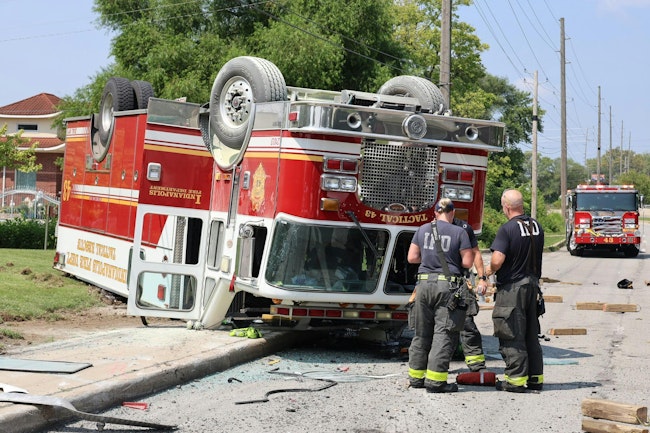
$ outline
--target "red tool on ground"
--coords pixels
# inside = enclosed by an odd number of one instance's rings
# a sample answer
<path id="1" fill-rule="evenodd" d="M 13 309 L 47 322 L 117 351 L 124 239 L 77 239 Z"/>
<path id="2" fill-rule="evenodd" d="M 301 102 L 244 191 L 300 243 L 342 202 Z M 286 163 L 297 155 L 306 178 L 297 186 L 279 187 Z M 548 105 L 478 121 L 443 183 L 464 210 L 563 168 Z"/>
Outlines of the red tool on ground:
<path id="1" fill-rule="evenodd" d="M 458 384 L 468 385 L 491 386 L 495 386 L 496 380 L 496 375 L 494 372 L 486 371 L 482 370 L 478 372 L 473 372 L 461 373 L 457 375 L 456 380 Z"/>

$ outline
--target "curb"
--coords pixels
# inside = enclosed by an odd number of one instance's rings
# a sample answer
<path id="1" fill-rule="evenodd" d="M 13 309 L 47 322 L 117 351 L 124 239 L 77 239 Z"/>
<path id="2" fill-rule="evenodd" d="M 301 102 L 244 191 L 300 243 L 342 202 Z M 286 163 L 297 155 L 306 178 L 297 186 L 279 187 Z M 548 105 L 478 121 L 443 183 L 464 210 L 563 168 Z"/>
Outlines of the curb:
<path id="1" fill-rule="evenodd" d="M 144 396 L 165 390 L 227 369 L 232 367 L 294 346 L 304 341 L 309 333 L 289 332 L 269 332 L 261 339 L 250 340 L 244 339 L 240 343 L 229 345 L 225 348 L 207 353 L 203 356 L 182 357 L 177 360 L 156 365 L 140 370 L 131 371 L 120 377 L 103 380 L 91 384 L 83 389 L 74 390 L 66 395 L 55 395 L 68 401 L 78 410 L 90 413 L 98 413 L 109 408 L 120 405 L 123 401 L 136 400 Z M 67 411 L 56 407 L 15 404 L 9 404 L 8 408 L 0 406 L 0 411 L 5 412 L 0 415 L 0 433 L 32 433 L 36 431 L 43 431 L 47 428 L 57 424 L 74 421 L 76 418 Z"/>

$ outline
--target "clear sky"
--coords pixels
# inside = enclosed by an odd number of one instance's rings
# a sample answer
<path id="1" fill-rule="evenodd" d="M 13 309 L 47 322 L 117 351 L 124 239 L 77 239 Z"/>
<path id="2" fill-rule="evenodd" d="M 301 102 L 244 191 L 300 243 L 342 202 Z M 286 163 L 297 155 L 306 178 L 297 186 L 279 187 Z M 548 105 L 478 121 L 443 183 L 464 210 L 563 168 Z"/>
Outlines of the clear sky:
<path id="1" fill-rule="evenodd" d="M 601 94 L 600 135 L 601 157 L 610 147 L 628 149 L 638 153 L 650 153 L 650 136 L 647 132 L 650 103 L 650 81 L 647 75 L 650 68 L 648 52 L 650 41 L 650 0 L 475 0 L 472 7 L 458 7 L 458 14 L 461 20 L 473 26 L 478 37 L 491 47 L 482 55 L 483 63 L 490 74 L 505 77 L 520 88 L 533 92 L 534 72 L 538 72 L 538 97 L 540 108 L 546 111 L 543 134 L 538 134 L 538 153 L 553 159 L 561 157 L 561 68 L 560 57 L 561 35 L 560 19 L 564 18 L 566 78 L 567 157 L 579 163 L 598 155 L 598 87 Z"/>
<path id="2" fill-rule="evenodd" d="M 477 36 L 491 47 L 482 57 L 488 73 L 506 78 L 512 83 L 532 93 L 534 72 L 539 71 L 539 107 L 546 111 L 544 130 L 538 137 L 538 150 L 541 155 L 553 158 L 561 157 L 560 112 L 560 18 L 564 18 L 566 63 L 567 123 L 567 156 L 580 164 L 598 154 L 598 86 L 601 90 L 600 136 L 601 156 L 611 147 L 629 149 L 639 153 L 650 153 L 650 141 L 648 111 L 650 103 L 649 55 L 650 33 L 650 0 L 476 0 L 471 7 L 460 6 L 457 11 L 460 19 L 475 27 Z M 67 0 L 63 2 L 47 0 L 0 0 L 0 51 L 3 61 L 0 67 L 0 107 L 43 92 L 51 93 L 61 97 L 73 94 L 76 89 L 89 83 L 91 77 L 113 61 L 109 53 L 111 36 L 107 31 L 96 26 L 91 0 Z"/>

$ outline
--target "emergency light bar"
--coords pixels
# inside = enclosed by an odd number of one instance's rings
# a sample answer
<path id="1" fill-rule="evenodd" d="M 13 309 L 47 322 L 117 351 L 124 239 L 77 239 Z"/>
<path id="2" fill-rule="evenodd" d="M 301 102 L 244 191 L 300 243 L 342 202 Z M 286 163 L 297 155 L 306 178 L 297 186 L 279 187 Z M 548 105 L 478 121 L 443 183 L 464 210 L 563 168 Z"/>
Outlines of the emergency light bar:
<path id="1" fill-rule="evenodd" d="M 274 305 L 270 307 L 270 314 L 273 315 L 283 316 L 289 318 L 303 318 L 307 317 L 320 318 L 343 319 L 389 320 L 408 320 L 408 313 L 405 311 L 394 311 L 346 309 L 316 308 L 294 307 L 288 306 Z"/>

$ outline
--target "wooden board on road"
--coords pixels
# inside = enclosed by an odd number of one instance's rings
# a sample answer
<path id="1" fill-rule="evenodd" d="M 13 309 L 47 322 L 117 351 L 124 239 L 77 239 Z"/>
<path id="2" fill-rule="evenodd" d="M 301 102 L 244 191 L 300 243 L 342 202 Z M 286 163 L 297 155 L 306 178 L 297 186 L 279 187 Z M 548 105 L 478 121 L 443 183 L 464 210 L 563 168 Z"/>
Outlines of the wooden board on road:
<path id="1" fill-rule="evenodd" d="M 606 303 L 598 302 L 577 302 L 576 305 L 576 309 L 579 310 L 595 310 L 602 311 L 605 304 Z"/>
<path id="2" fill-rule="evenodd" d="M 549 330 L 549 334 L 552 335 L 586 335 L 587 333 L 587 329 L 585 328 L 553 328 Z"/>
<path id="3" fill-rule="evenodd" d="M 639 305 L 634 304 L 603 304 L 603 311 L 608 312 L 636 312 L 640 311 Z"/>
<path id="4" fill-rule="evenodd" d="M 589 433 L 649 433 L 648 429 L 637 425 L 621 424 L 587 418 L 583 418 L 582 423 L 582 431 Z"/>
<path id="5" fill-rule="evenodd" d="M 639 424 L 640 421 L 646 422 L 647 418 L 647 407 L 643 406 L 626 404 L 607 400 L 595 399 L 583 399 L 581 404 L 582 414 L 589 417 L 633 424 Z"/>
<path id="6" fill-rule="evenodd" d="M 548 295 L 544 294 L 543 297 L 545 301 L 545 302 L 552 303 L 563 303 L 563 297 L 559 295 Z"/>

